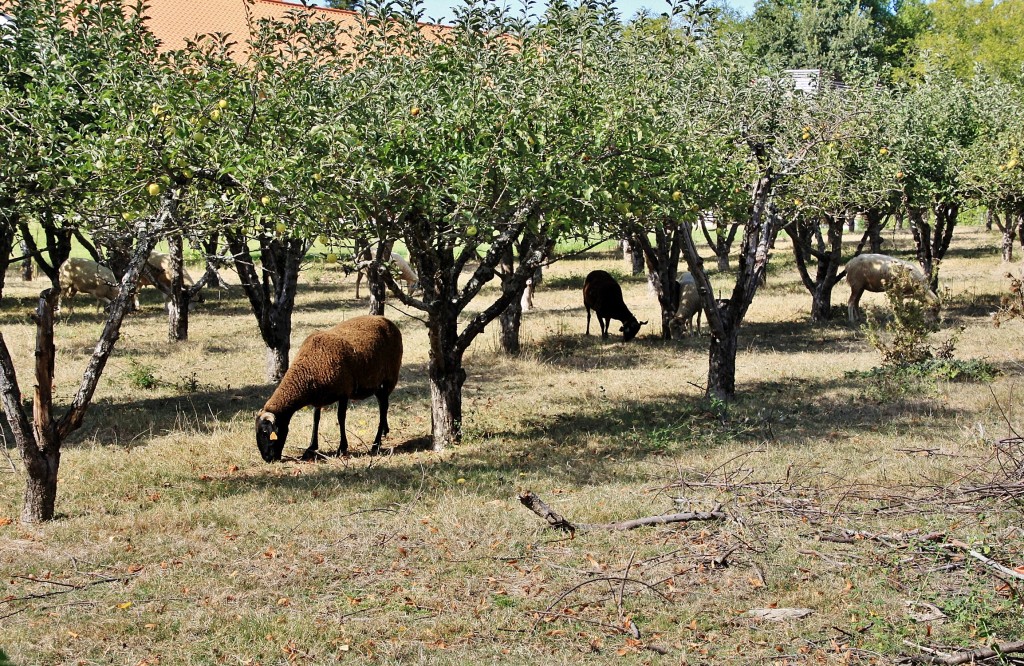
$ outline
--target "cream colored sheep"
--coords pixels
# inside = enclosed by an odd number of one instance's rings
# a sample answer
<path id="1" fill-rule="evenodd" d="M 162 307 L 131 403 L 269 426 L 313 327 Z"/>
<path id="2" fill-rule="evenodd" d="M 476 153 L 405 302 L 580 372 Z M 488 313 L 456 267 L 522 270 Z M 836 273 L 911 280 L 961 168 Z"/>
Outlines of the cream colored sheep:
<path id="1" fill-rule="evenodd" d="M 107 304 L 116 298 L 120 292 L 119 283 L 110 269 L 94 261 L 80 258 L 69 258 L 59 269 L 59 281 L 61 289 L 58 304 L 58 311 L 62 308 L 65 301 L 68 301 L 69 312 L 73 312 L 73 303 L 69 300 L 77 293 L 87 293 L 98 299 L 98 307 Z"/>
<path id="2" fill-rule="evenodd" d="M 676 312 L 669 324 L 670 331 L 673 339 L 681 339 L 687 334 L 694 334 L 693 317 L 697 316 L 697 325 L 696 332 L 700 334 L 701 318 L 703 309 L 696 282 L 691 273 L 683 272 L 677 279 L 679 290 L 679 300 Z"/>
<path id="3" fill-rule="evenodd" d="M 170 254 L 153 251 L 147 259 L 147 263 L 151 270 L 143 271 L 138 286 L 155 286 L 151 278 L 151 272 L 159 284 L 160 291 L 164 293 L 172 288 L 173 276 Z M 183 265 L 183 283 L 186 288 L 194 286 L 194 281 Z M 189 307 L 191 311 L 195 304 L 205 302 L 200 290 L 190 302 Z"/>
<path id="4" fill-rule="evenodd" d="M 933 312 L 937 315 L 939 307 L 939 297 L 929 288 L 929 280 L 919 266 L 900 259 L 880 254 L 862 254 L 851 259 L 846 266 L 846 280 L 852 290 L 848 303 L 848 315 L 850 323 L 856 323 L 861 317 L 859 303 L 864 291 L 884 292 L 891 286 L 896 275 L 900 273 L 909 275 L 911 279 L 924 287 L 927 301 L 932 307 Z"/>

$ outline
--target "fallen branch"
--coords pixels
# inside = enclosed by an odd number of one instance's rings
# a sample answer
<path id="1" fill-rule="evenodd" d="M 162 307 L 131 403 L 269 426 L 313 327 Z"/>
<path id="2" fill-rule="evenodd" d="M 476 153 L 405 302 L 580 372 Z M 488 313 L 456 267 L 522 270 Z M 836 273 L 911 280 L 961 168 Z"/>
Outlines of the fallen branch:
<path id="1" fill-rule="evenodd" d="M 948 544 L 949 547 L 956 548 L 964 551 L 969 555 L 994 571 L 1005 576 L 1019 580 L 1024 581 L 1024 573 L 1005 566 L 983 555 L 977 551 L 970 548 L 969 545 L 959 540 L 953 539 Z"/>
<path id="2" fill-rule="evenodd" d="M 924 664 L 946 666 L 954 666 L 964 664 L 972 664 L 982 660 L 991 659 L 1002 655 L 1018 653 L 1024 653 L 1024 641 L 998 643 L 989 648 L 984 648 L 956 653 L 951 655 L 933 654 L 917 655 L 904 658 L 900 663 L 915 664 Z"/>
<path id="3" fill-rule="evenodd" d="M 592 531 L 601 530 L 624 531 L 646 526 L 695 521 L 726 520 L 727 514 L 722 510 L 722 504 L 717 504 L 710 512 L 689 512 L 645 517 L 632 520 L 613 523 L 593 524 L 574 524 L 553 510 L 532 491 L 524 491 L 519 496 L 520 502 L 526 507 L 548 522 L 554 528 L 574 534 L 578 531 Z"/>

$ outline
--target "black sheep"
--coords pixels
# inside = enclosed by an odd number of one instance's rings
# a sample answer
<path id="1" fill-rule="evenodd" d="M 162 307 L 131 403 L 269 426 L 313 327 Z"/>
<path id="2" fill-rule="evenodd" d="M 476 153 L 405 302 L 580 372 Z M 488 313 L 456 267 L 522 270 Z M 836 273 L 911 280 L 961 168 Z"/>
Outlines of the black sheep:
<path id="1" fill-rule="evenodd" d="M 631 341 L 647 321 L 638 321 L 625 304 L 623 299 L 621 287 L 610 274 L 602 270 L 595 270 L 588 274 L 585 280 L 583 290 L 584 305 L 587 311 L 587 325 L 586 334 L 589 335 L 592 308 L 596 314 L 602 331 L 602 338 L 607 338 L 611 318 L 624 323 L 620 328 L 624 341 Z"/>
<path id="2" fill-rule="evenodd" d="M 362 400 L 372 395 L 377 397 L 380 413 L 379 424 L 371 453 L 378 452 L 384 435 L 389 431 L 387 420 L 388 400 L 398 381 L 403 351 L 401 332 L 394 323 L 380 316 L 359 316 L 326 330 L 315 332 L 306 338 L 280 384 L 256 418 L 256 438 L 261 455 L 266 462 L 280 460 L 292 416 L 300 408 L 311 405 L 315 408 L 311 444 L 302 456 L 304 460 L 315 459 L 318 446 L 318 428 L 321 408 L 337 402 L 340 441 L 336 456 L 347 453 L 345 418 L 349 400 Z"/>

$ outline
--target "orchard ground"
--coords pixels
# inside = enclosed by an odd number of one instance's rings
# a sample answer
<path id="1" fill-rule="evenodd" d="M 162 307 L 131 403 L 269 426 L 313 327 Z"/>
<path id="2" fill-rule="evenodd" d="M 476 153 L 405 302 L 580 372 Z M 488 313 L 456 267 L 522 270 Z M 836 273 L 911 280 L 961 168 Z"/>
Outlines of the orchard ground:
<path id="1" fill-rule="evenodd" d="M 845 320 L 846 284 L 835 288 L 836 322 L 822 327 L 808 323 L 810 296 L 799 282 L 786 239 L 780 237 L 767 284 L 755 299 L 740 336 L 736 403 L 727 405 L 702 398 L 707 369 L 707 338 L 665 343 L 650 323 L 634 343 L 583 337 L 582 277 L 597 267 L 624 273 L 627 266 L 611 247 L 552 265 L 523 324 L 524 355 L 513 359 L 499 354 L 497 330 L 483 334 L 467 355 L 464 445 L 439 455 L 427 450 L 430 424 L 426 333 L 420 322 L 389 307 L 405 336 L 405 366 L 391 406 L 390 456 L 364 457 L 376 428 L 376 402 L 358 403 L 348 417 L 352 458 L 265 465 L 256 452 L 253 417 L 274 388 L 262 382 L 264 350 L 242 290 L 211 291 L 191 317 L 191 342 L 170 346 L 159 293 L 144 291 L 142 311 L 128 318 L 83 429 L 64 447 L 56 520 L 38 527 L 18 524 L 24 480 L 10 437 L 0 468 L 0 647 L 14 664 L 383 663 L 577 663 L 582 659 L 637 663 L 889 663 L 919 645 L 975 646 L 1024 636 L 1024 614 L 1005 583 L 948 542 L 957 538 L 1010 567 L 1024 564 L 1023 506 L 970 489 L 1007 481 L 995 443 L 1022 429 L 1024 323 L 992 327 L 991 315 L 1008 286 L 995 232 L 962 226 L 943 268 L 945 333 L 964 325 L 956 357 L 987 360 L 1002 372 L 990 382 L 886 381 L 849 373 L 878 366 L 879 356 Z M 338 266 L 315 265 L 304 272 L 295 312 L 293 351 L 308 333 L 366 311 Z M 600 523 L 723 505 L 729 520 L 567 536 L 550 530 L 515 499 L 530 488 L 573 522 Z M 77 312 L 57 329 L 56 396 L 69 400 L 102 324 L 93 304 L 79 295 Z M 34 330 L 25 317 L 47 282 L 22 283 L 11 269 L 0 318 L 25 394 L 30 394 Z M 625 299 L 639 318 L 658 322 L 657 304 L 642 278 L 625 277 Z M 772 607 L 812 609 L 805 618 L 774 623 L 749 618 L 747 610 Z M 297 414 L 285 454 L 296 456 L 308 443 L 312 411 Z M 323 418 L 321 448 L 337 446 L 333 409 Z M 908 232 L 897 232 L 886 247 L 906 256 L 913 244 Z M 883 305 L 882 295 L 867 294 L 863 305 Z"/>

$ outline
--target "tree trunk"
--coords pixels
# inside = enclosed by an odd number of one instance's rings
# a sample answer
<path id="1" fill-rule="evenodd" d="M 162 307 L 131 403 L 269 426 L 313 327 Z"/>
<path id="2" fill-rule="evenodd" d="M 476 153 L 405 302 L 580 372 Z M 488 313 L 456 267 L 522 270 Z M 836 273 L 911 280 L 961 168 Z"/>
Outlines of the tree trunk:
<path id="1" fill-rule="evenodd" d="M 299 269 L 309 245 L 297 238 L 279 238 L 269 230 L 264 230 L 259 237 L 261 252 L 261 268 L 258 274 L 248 247 L 248 240 L 238 229 L 224 232 L 232 254 L 242 287 L 249 300 L 263 340 L 267 348 L 266 369 L 266 379 L 268 383 L 278 383 L 288 369 L 292 313 L 296 294 Z"/>
<path id="2" fill-rule="evenodd" d="M 731 399 L 735 394 L 735 384 L 736 362 L 738 343 L 738 326 L 733 325 L 727 328 L 725 338 L 719 338 L 712 334 L 709 352 L 709 368 L 707 394 L 725 400 Z"/>
<path id="3" fill-rule="evenodd" d="M 0 223 L 0 298 L 2 298 L 6 277 L 7 271 L 9 267 L 14 244 L 14 228 L 4 223 Z"/>
<path id="4" fill-rule="evenodd" d="M 462 355 L 457 348 L 457 313 L 449 306 L 443 305 L 428 318 L 428 334 L 430 346 L 428 371 L 431 395 L 432 435 L 432 447 L 435 452 L 460 444 L 462 439 L 462 390 L 466 377 L 462 362 Z"/>
<path id="5" fill-rule="evenodd" d="M 851 232 L 855 231 L 856 227 L 856 213 L 849 213 L 846 218 L 847 230 Z"/>
<path id="6" fill-rule="evenodd" d="M 387 293 L 387 285 L 382 274 L 390 270 L 390 266 L 393 242 L 382 242 L 378 244 L 374 258 L 369 265 L 366 272 L 369 292 L 369 315 L 384 316 Z"/>
<path id="7" fill-rule="evenodd" d="M 671 340 L 670 323 L 676 312 L 679 303 L 678 266 L 683 240 L 683 235 L 679 227 L 690 224 L 685 221 L 677 223 L 667 220 L 660 220 L 653 227 L 655 242 L 651 243 L 646 229 L 635 234 L 632 244 L 642 249 L 649 272 L 648 275 L 649 283 L 659 301 L 662 327 L 662 336 L 664 340 Z"/>
<path id="8" fill-rule="evenodd" d="M 644 254 L 642 248 L 636 243 L 628 239 L 625 239 L 621 241 L 625 259 L 630 262 L 631 274 L 635 276 L 644 274 L 645 270 L 644 259 Z"/>
<path id="9" fill-rule="evenodd" d="M 171 277 L 170 293 L 167 301 L 168 317 L 168 337 L 170 342 L 188 341 L 189 310 L 191 299 L 191 291 L 184 281 L 183 242 L 181 235 L 176 234 L 168 239 Z"/>
<path id="10" fill-rule="evenodd" d="M 1002 260 L 1005 262 L 1013 262 L 1013 250 L 1018 230 L 1021 228 L 1022 220 L 1021 216 L 1015 214 L 1012 208 L 1007 208 L 1005 215 L 1005 225 L 1002 226 L 1002 239 L 1001 248 Z"/>
<path id="11" fill-rule="evenodd" d="M 819 323 L 828 321 L 831 317 L 831 300 L 834 283 L 826 281 L 819 284 L 812 293 L 812 301 L 811 318 L 812 322 Z"/>
<path id="12" fill-rule="evenodd" d="M 25 257 L 22 263 L 21 274 L 22 281 L 28 282 L 34 280 L 34 264 L 24 240 L 20 242 L 20 251 L 22 256 Z"/>
<path id="13" fill-rule="evenodd" d="M 520 332 L 522 312 L 522 294 L 513 294 L 512 300 L 499 317 L 501 333 L 500 338 L 501 349 L 507 355 L 514 356 L 519 354 L 521 350 L 520 339 Z M 502 276 L 512 276 L 515 270 L 513 253 L 510 247 L 504 254 L 499 265 Z M 503 279 L 503 291 L 510 288 L 509 280 Z"/>
<path id="14" fill-rule="evenodd" d="M 726 252 L 726 254 L 717 255 L 717 268 L 720 272 L 724 272 L 730 270 L 730 263 L 729 256 Z"/>
<path id="15" fill-rule="evenodd" d="M 49 211 L 44 211 L 40 221 L 46 241 L 46 245 L 43 249 L 38 247 L 27 222 L 19 220 L 18 227 L 27 250 L 41 270 L 50 280 L 53 287 L 59 289 L 59 267 L 69 258 L 71 251 L 72 228 L 58 225 Z M 119 280 L 122 275 L 117 275 Z"/>

